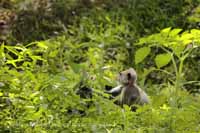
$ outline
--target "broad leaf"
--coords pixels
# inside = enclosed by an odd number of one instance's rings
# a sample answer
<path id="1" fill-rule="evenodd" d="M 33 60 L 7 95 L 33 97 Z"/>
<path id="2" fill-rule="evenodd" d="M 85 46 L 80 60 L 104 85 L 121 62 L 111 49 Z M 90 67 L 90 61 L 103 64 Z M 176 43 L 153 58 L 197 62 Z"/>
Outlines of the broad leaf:
<path id="1" fill-rule="evenodd" d="M 166 28 L 162 30 L 161 29 L 161 33 L 169 33 L 171 29 L 171 27 L 167 27 L 169 28 Z"/>
<path id="2" fill-rule="evenodd" d="M 177 29 L 179 28 L 171 30 L 170 35 L 171 37 L 172 35 L 172 37 L 177 35 L 183 30 L 181 29 Z"/>
<path id="3" fill-rule="evenodd" d="M 143 47 L 141 48 L 136 51 L 135 58 L 135 63 L 137 64 L 144 60 L 149 54 L 151 50 L 149 47 Z"/>
<path id="4" fill-rule="evenodd" d="M 160 54 L 156 56 L 155 61 L 157 67 L 160 68 L 167 65 L 171 60 L 171 55 L 169 54 Z"/>

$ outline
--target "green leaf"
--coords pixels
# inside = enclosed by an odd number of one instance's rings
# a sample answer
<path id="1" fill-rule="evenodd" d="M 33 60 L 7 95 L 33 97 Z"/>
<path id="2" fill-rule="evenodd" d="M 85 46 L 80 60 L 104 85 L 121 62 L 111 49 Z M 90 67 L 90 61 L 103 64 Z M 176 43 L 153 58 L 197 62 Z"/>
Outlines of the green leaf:
<path id="1" fill-rule="evenodd" d="M 156 56 L 155 61 L 157 67 L 160 68 L 168 64 L 171 60 L 171 54 L 160 54 Z"/>
<path id="2" fill-rule="evenodd" d="M 137 64 L 144 60 L 149 54 L 151 50 L 149 47 L 143 47 L 141 48 L 136 51 L 135 58 L 135 63 Z"/>
<path id="3" fill-rule="evenodd" d="M 196 29 L 192 29 L 191 32 L 192 35 L 200 35 L 200 30 Z"/>
<path id="4" fill-rule="evenodd" d="M 6 49 L 14 54 L 18 56 L 19 54 L 19 52 L 11 46 L 5 46 Z"/>
<path id="5" fill-rule="evenodd" d="M 175 36 L 179 34 L 182 30 L 183 29 L 177 29 L 179 28 L 171 30 L 170 35 L 171 36 Z"/>
<path id="6" fill-rule="evenodd" d="M 171 46 L 172 49 L 175 54 L 179 57 L 180 57 L 182 52 L 184 51 L 185 47 L 184 45 L 177 45 L 179 44 Z"/>
<path id="7" fill-rule="evenodd" d="M 4 43 L 2 43 L 0 49 L 0 56 L 2 60 L 5 56 L 4 49 Z"/>
<path id="8" fill-rule="evenodd" d="M 58 54 L 58 50 L 53 50 L 55 51 L 51 51 L 49 54 L 49 57 L 56 57 Z"/>
<path id="9" fill-rule="evenodd" d="M 41 42 L 43 41 L 39 42 L 38 41 L 37 45 L 42 48 L 47 49 L 48 47 L 45 42 Z"/>
<path id="10" fill-rule="evenodd" d="M 40 56 L 32 56 L 30 57 L 34 60 L 36 60 L 47 61 L 44 59 Z"/>
<path id="11" fill-rule="evenodd" d="M 76 73 L 80 73 L 85 67 L 85 64 L 84 63 L 80 64 L 75 63 L 71 62 L 69 64 L 74 72 Z"/>
<path id="12" fill-rule="evenodd" d="M 167 27 L 169 28 L 166 28 L 162 30 L 161 29 L 161 33 L 169 33 L 171 29 L 171 27 Z"/>
<path id="13" fill-rule="evenodd" d="M 105 19 L 109 22 L 111 22 L 110 18 L 108 17 L 110 16 L 106 16 Z"/>

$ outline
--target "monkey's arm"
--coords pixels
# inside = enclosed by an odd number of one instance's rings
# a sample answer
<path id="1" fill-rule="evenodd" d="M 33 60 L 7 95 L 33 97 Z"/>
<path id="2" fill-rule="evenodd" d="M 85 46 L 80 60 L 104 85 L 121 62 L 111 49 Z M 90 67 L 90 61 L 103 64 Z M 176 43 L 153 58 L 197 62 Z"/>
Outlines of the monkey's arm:
<path id="1" fill-rule="evenodd" d="M 147 94 L 143 91 L 139 94 L 141 94 L 141 102 L 144 104 L 149 104 L 150 102 L 150 101 Z"/>
<path id="2" fill-rule="evenodd" d="M 112 90 L 106 91 L 106 93 L 111 94 L 114 96 L 116 96 L 120 94 L 122 89 L 122 85 L 118 85 L 117 87 L 110 89 Z"/>

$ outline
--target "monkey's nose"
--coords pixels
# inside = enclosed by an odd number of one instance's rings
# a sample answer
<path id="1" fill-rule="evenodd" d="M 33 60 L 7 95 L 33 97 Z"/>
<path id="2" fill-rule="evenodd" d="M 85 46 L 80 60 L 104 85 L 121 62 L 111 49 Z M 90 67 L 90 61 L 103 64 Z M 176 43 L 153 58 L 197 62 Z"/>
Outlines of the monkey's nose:
<path id="1" fill-rule="evenodd" d="M 122 75 L 121 71 L 120 73 L 119 71 L 119 75 Z"/>

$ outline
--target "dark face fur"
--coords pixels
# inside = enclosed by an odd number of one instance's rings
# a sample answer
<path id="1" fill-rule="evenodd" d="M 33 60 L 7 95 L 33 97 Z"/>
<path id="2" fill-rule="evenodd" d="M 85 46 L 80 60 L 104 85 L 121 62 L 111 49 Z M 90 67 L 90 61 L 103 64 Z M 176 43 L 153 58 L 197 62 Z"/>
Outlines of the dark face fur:
<path id="1" fill-rule="evenodd" d="M 134 69 L 132 68 L 129 69 L 121 72 L 120 72 L 118 76 L 118 80 L 121 84 L 126 85 L 131 85 L 135 83 L 137 79 L 137 75 Z"/>

